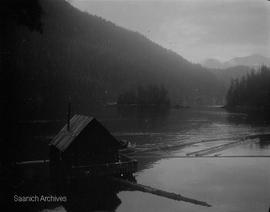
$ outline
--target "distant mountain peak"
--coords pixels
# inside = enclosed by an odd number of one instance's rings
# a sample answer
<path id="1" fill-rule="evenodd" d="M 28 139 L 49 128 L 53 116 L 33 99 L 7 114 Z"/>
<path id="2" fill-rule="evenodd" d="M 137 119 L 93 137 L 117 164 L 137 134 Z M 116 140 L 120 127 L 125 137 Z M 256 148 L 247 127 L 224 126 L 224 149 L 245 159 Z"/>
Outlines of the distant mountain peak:
<path id="1" fill-rule="evenodd" d="M 202 64 L 204 67 L 217 69 L 224 69 L 236 66 L 247 66 L 252 68 L 256 68 L 262 65 L 265 65 L 270 66 L 270 58 L 259 54 L 252 54 L 252 55 L 240 57 L 236 57 L 224 62 L 220 62 L 219 60 L 215 59 L 207 59 L 202 62 Z"/>

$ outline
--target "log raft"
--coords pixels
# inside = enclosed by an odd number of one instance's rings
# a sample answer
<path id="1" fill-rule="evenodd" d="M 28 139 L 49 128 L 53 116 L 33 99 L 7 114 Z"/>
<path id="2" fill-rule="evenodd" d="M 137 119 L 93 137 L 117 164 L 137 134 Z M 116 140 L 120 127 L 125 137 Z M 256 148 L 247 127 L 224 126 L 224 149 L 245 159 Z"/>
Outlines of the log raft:
<path id="1" fill-rule="evenodd" d="M 231 142 L 224 144 L 212 147 L 197 151 L 188 153 L 187 152 L 186 156 L 195 156 L 195 157 L 208 155 L 211 154 L 225 150 L 248 142 L 254 142 L 254 139 L 247 139 L 243 138 L 233 142 Z M 260 140 L 256 139 L 255 138 L 255 142 L 257 142 Z"/>

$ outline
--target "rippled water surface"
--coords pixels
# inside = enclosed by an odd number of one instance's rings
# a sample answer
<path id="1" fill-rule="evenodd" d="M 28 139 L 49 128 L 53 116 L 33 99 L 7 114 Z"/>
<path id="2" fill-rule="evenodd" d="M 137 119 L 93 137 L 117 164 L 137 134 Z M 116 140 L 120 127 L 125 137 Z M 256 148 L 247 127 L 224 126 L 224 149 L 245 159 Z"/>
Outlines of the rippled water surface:
<path id="1" fill-rule="evenodd" d="M 249 115 L 238 113 L 228 113 L 224 109 L 211 107 L 180 110 L 172 110 L 166 113 L 139 113 L 135 111 L 110 118 L 104 118 L 103 121 L 118 138 L 125 139 L 131 142 L 136 149 L 147 151 L 133 156 L 139 160 L 139 170 L 136 174 L 136 178 L 139 183 L 208 202 L 212 207 L 208 208 L 168 199 L 150 194 L 137 191 L 122 191 L 118 193 L 121 203 L 115 211 L 218 211 L 222 212 L 268 211 L 270 204 L 270 158 L 260 156 L 270 156 L 270 144 L 269 140 L 252 139 L 223 150 L 204 156 L 218 156 L 212 157 L 185 158 L 186 154 L 192 152 L 237 141 L 245 136 L 257 134 L 266 134 L 270 132 L 269 121 L 265 118 L 260 118 L 256 115 Z M 180 147 L 180 143 L 196 143 L 190 146 Z"/>
<path id="2" fill-rule="evenodd" d="M 102 195 L 99 190 L 90 195 L 91 189 L 87 189 L 79 194 L 71 193 L 68 204 L 56 207 L 60 211 L 90 211 L 94 208 L 101 210 L 122 212 L 127 211 L 157 212 L 172 211 L 186 211 L 241 212 L 268 211 L 270 206 L 270 144 L 269 137 L 263 138 L 257 136 L 249 138 L 246 136 L 266 134 L 270 134 L 270 120 L 265 116 L 258 114 L 249 115 L 241 113 L 230 113 L 221 108 L 215 107 L 206 107 L 202 108 L 195 108 L 165 111 L 128 109 L 107 108 L 101 112 L 89 114 L 93 115 L 105 125 L 117 138 L 129 141 L 131 147 L 134 151 L 128 155 L 138 160 L 138 171 L 134 174 L 138 183 L 171 192 L 212 204 L 210 208 L 173 200 L 151 194 L 116 187 L 111 191 L 105 190 Z"/>

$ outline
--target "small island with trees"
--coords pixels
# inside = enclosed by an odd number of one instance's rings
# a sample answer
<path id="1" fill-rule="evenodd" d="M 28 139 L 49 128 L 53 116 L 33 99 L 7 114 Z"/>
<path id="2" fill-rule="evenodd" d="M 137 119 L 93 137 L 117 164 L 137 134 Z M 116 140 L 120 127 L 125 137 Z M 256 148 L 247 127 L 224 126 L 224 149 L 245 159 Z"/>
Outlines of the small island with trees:
<path id="1" fill-rule="evenodd" d="M 146 86 L 138 86 L 137 89 L 130 90 L 120 94 L 117 100 L 117 105 L 124 106 L 122 105 L 128 106 L 149 107 L 159 107 L 166 108 L 170 107 L 170 100 L 168 96 L 168 92 L 163 85 L 158 86 L 156 85 L 150 85 Z"/>

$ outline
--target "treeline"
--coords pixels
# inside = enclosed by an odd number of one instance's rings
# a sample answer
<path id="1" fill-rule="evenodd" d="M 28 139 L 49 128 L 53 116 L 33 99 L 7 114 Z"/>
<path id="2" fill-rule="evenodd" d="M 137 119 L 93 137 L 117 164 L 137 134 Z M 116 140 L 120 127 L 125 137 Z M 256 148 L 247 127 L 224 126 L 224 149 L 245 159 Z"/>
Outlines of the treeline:
<path id="1" fill-rule="evenodd" d="M 227 93 L 226 99 L 227 101 L 227 108 L 251 109 L 255 109 L 270 110 L 270 67 L 262 66 L 257 72 L 253 71 L 249 74 L 248 74 L 240 80 L 236 79 L 231 81 L 231 85 Z"/>
<path id="2" fill-rule="evenodd" d="M 118 105 L 128 105 L 147 106 L 168 106 L 170 105 L 170 101 L 168 96 L 168 92 L 165 88 L 164 86 L 150 85 L 148 86 L 138 86 L 136 90 L 130 90 L 119 95 L 117 102 Z"/>

